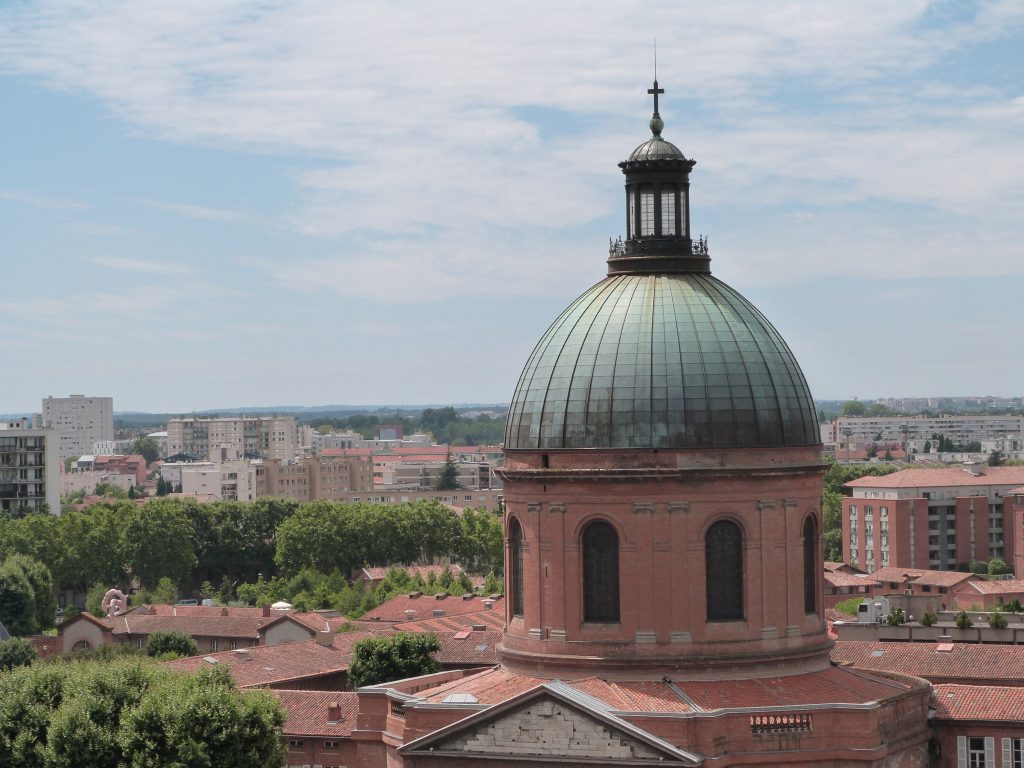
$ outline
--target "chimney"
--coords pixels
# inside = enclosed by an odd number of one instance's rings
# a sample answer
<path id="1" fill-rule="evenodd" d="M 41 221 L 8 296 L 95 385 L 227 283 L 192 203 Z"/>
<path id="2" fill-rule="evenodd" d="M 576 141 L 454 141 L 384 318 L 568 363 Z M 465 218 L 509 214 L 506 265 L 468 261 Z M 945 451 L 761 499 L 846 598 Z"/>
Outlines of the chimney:
<path id="1" fill-rule="evenodd" d="M 485 610 L 493 610 L 493 606 L 494 604 L 493 600 L 489 599 L 485 600 L 484 600 L 483 604 Z"/>
<path id="2" fill-rule="evenodd" d="M 337 722 L 341 720 L 341 714 L 340 705 L 337 701 L 328 703 L 327 712 L 327 718 L 328 722 Z"/>
<path id="3" fill-rule="evenodd" d="M 423 594 L 419 591 L 413 591 L 415 592 L 410 592 L 408 596 L 411 599 L 416 599 L 418 598 Z"/>
<path id="4" fill-rule="evenodd" d="M 406 610 L 405 609 L 404 614 L 406 620 L 411 620 L 415 617 L 415 613 L 417 613 L 413 610 Z"/>
<path id="5" fill-rule="evenodd" d="M 220 614 L 223 618 L 229 615 L 228 608 L 226 607 L 222 607 Z"/>
<path id="6" fill-rule="evenodd" d="M 435 595 L 435 599 L 438 600 L 443 600 L 447 598 L 449 596 L 447 592 L 440 592 Z"/>
<path id="7" fill-rule="evenodd" d="M 270 604 L 265 604 L 262 606 L 261 615 L 264 617 L 269 617 L 271 614 Z"/>
<path id="8" fill-rule="evenodd" d="M 446 612 L 442 609 L 435 609 L 431 612 L 434 618 L 439 618 L 444 616 Z"/>
<path id="9" fill-rule="evenodd" d="M 486 630 L 486 624 L 481 624 L 475 623 L 471 625 L 472 631 L 477 632 L 481 632 Z"/>
<path id="10" fill-rule="evenodd" d="M 319 645 L 326 647 L 333 647 L 333 634 L 329 629 L 317 632 L 316 640 Z"/>

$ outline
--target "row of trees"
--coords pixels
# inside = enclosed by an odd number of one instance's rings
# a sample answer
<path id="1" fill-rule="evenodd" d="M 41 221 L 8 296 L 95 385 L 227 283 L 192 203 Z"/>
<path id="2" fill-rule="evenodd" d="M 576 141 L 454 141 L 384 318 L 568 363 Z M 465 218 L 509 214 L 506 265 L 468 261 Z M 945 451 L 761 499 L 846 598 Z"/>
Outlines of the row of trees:
<path id="1" fill-rule="evenodd" d="M 233 585 L 281 576 L 291 577 L 306 569 L 349 577 L 361 566 L 419 562 L 451 557 L 472 572 L 502 571 L 502 533 L 499 515 L 483 510 L 467 510 L 461 515 L 434 501 L 375 505 L 317 501 L 299 506 L 295 501 L 265 498 L 254 501 L 201 504 L 194 501 L 160 498 L 141 505 L 123 502 L 106 502 L 60 516 L 38 513 L 0 523 L 0 605 L 4 594 L 19 592 L 13 586 L 5 593 L 4 586 L 30 581 L 25 564 L 7 563 L 14 554 L 47 564 L 53 580 L 46 592 L 52 595 L 54 586 L 84 592 L 94 585 L 129 587 L 129 573 L 147 590 L 154 590 L 165 577 L 183 594 L 197 591 L 202 584 L 226 585 L 229 600 Z M 52 625 L 52 599 L 39 613 L 49 612 L 50 619 L 28 630 L 34 632 Z"/>
<path id="2" fill-rule="evenodd" d="M 278 768 L 286 758 L 280 734 L 286 714 L 269 691 L 238 691 L 225 668 L 213 668 L 187 676 L 145 659 L 126 656 L 109 660 L 37 663 L 0 673 L 0 765 L 24 768 L 127 768 L 137 766 L 216 766 L 224 768 Z"/>
<path id="3" fill-rule="evenodd" d="M 425 409 L 418 418 L 391 412 L 343 416 L 310 414 L 302 418 L 299 422 L 322 428 L 333 428 L 358 432 L 365 437 L 372 437 L 379 425 L 401 425 L 406 435 L 419 431 L 433 434 L 436 442 L 457 446 L 498 444 L 503 438 L 505 422 L 504 417 L 495 418 L 485 415 L 469 418 L 463 417 L 452 407 Z"/>

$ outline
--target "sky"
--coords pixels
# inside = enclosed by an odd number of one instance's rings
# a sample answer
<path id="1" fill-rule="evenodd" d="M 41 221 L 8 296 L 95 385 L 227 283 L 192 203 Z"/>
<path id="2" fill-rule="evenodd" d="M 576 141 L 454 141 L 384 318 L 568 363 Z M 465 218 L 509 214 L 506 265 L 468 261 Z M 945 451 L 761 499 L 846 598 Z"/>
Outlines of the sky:
<path id="1" fill-rule="evenodd" d="M 112 395 L 116 410 L 185 411 L 231 406 L 508 402 L 529 352 L 558 312 L 604 275 L 608 241 L 624 229 L 621 159 L 648 137 L 655 37 L 665 137 L 698 162 L 691 178 L 692 228 L 708 237 L 713 272 L 756 304 L 788 340 L 817 399 L 1024 393 L 1024 55 L 1024 2 L 844 0 L 625 3 L 316 1 L 14 2 L 0 3 L 0 408 L 0 412 L 36 411 L 46 395 Z"/>

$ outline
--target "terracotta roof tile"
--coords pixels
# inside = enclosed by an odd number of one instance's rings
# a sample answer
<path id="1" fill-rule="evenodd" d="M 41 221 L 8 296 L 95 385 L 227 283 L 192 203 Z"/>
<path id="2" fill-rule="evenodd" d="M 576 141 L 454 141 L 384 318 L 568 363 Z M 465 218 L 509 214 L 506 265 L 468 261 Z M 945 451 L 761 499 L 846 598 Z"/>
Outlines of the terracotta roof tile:
<path id="1" fill-rule="evenodd" d="M 981 580 L 976 574 L 954 571 L 929 570 L 890 566 L 873 571 L 870 578 L 878 582 L 892 582 L 922 584 L 951 587 L 968 580 Z"/>
<path id="2" fill-rule="evenodd" d="M 214 653 L 166 662 L 167 666 L 173 669 L 192 672 L 210 665 L 207 659 L 215 659 L 218 665 L 225 665 L 231 672 L 239 688 L 265 686 L 346 671 L 350 662 L 354 645 L 360 640 L 375 635 L 370 632 L 352 632 L 334 635 L 332 647 L 322 646 L 315 641 L 296 642 L 269 646 L 256 646 L 236 651 Z"/>
<path id="3" fill-rule="evenodd" d="M 115 637 L 130 635 L 140 635 L 145 636 L 157 631 L 180 631 L 194 637 L 235 638 L 257 640 L 259 635 L 259 629 L 279 617 L 245 616 L 192 616 L 152 615 L 137 613 L 131 613 L 102 619 L 103 623 L 110 627 Z"/>
<path id="4" fill-rule="evenodd" d="M 906 469 L 882 476 L 865 476 L 845 483 L 843 487 L 856 488 L 903 488 L 1008 485 L 1014 486 L 1024 484 L 1024 466 L 1013 466 L 993 467 L 985 466 L 982 470 L 983 474 L 974 475 L 958 467 L 926 468 L 914 468 Z"/>
<path id="5" fill-rule="evenodd" d="M 398 631 L 429 632 L 458 631 L 472 628 L 473 625 L 482 625 L 489 630 L 502 630 L 504 626 L 504 611 L 491 609 L 462 614 L 455 616 L 449 616 L 397 623 L 392 626 Z"/>
<path id="6" fill-rule="evenodd" d="M 497 664 L 498 660 L 496 648 L 502 637 L 502 631 L 471 631 L 465 638 L 457 637 L 461 632 L 435 632 L 441 645 L 441 650 L 436 653 L 436 659 L 443 665 L 466 665 L 481 666 Z"/>
<path id="7" fill-rule="evenodd" d="M 825 620 L 828 622 L 840 621 L 849 622 L 856 622 L 858 617 L 844 613 L 833 608 L 825 609 Z"/>
<path id="8" fill-rule="evenodd" d="M 1024 580 L 1019 579 L 991 580 L 979 579 L 970 581 L 965 585 L 965 589 L 969 589 L 975 591 L 980 594 L 1015 594 L 1024 593 Z"/>
<path id="9" fill-rule="evenodd" d="M 995 721 L 1021 723 L 1024 719 L 1024 687 L 987 686 L 979 685 L 941 684 L 934 686 L 932 703 L 935 709 L 934 720 L 944 720 Z"/>
<path id="10" fill-rule="evenodd" d="M 355 725 L 358 708 L 358 695 L 353 692 L 297 690 L 285 690 L 280 689 L 272 691 L 287 712 L 287 717 L 284 729 L 285 736 L 334 737 L 347 738 Z M 328 721 L 328 709 L 331 704 L 339 704 L 340 721 Z"/>
<path id="11" fill-rule="evenodd" d="M 933 643 L 850 641 L 838 640 L 830 653 L 834 662 L 847 663 L 862 669 L 873 669 L 919 676 L 934 682 L 962 682 L 970 680 L 982 680 L 1016 686 L 1024 680 L 1024 646 L 954 643 L 951 651 L 939 653 Z"/>
<path id="12" fill-rule="evenodd" d="M 544 683 L 544 679 L 521 676 L 500 668 L 496 668 L 445 683 L 437 687 L 419 692 L 415 694 L 429 702 L 438 703 L 451 693 L 472 693 L 482 705 L 497 704 Z"/>
<path id="13" fill-rule="evenodd" d="M 833 667 L 823 671 L 782 677 L 705 681 L 682 681 L 675 684 L 704 711 L 733 707 L 796 706 L 809 704 L 862 703 L 880 700 L 907 690 L 909 686 L 898 681 L 867 676 L 852 670 Z"/>
<path id="14" fill-rule="evenodd" d="M 399 622 L 435 618 L 434 611 L 443 611 L 443 616 L 454 616 L 486 610 L 484 604 L 488 598 L 474 596 L 464 600 L 462 596 L 448 596 L 438 599 L 439 596 L 420 595 L 416 597 L 405 594 L 395 597 L 361 617 L 362 621 Z M 493 609 L 504 616 L 501 597 L 494 601 Z M 406 615 L 406 611 L 413 611 L 413 616 Z"/>
<path id="15" fill-rule="evenodd" d="M 824 574 L 824 580 L 829 584 L 835 587 L 864 587 L 869 588 L 877 584 L 877 580 L 872 576 L 863 576 L 842 572 L 834 572 L 826 571 Z"/>

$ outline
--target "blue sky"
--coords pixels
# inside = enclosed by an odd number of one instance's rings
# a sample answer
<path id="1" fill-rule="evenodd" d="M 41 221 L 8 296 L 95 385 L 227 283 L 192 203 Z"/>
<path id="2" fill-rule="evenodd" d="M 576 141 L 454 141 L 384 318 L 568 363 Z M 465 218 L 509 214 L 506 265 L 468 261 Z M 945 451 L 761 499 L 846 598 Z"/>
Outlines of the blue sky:
<path id="1" fill-rule="evenodd" d="M 615 164 L 648 135 L 652 37 L 657 37 L 665 136 L 697 160 L 691 191 L 693 229 L 709 236 L 713 272 L 751 299 L 784 333 L 818 398 L 1023 393 L 1024 257 L 1024 4 L 1015 1 L 695 2 L 608 3 L 226 2 L 0 2 L 0 359 L 12 362 L 0 388 L 0 412 L 35 411 L 46 394 L 113 395 L 117 410 L 186 410 L 245 405 L 507 401 L 531 347 L 558 312 L 604 273 L 607 239 L 622 233 L 622 177 Z"/>

